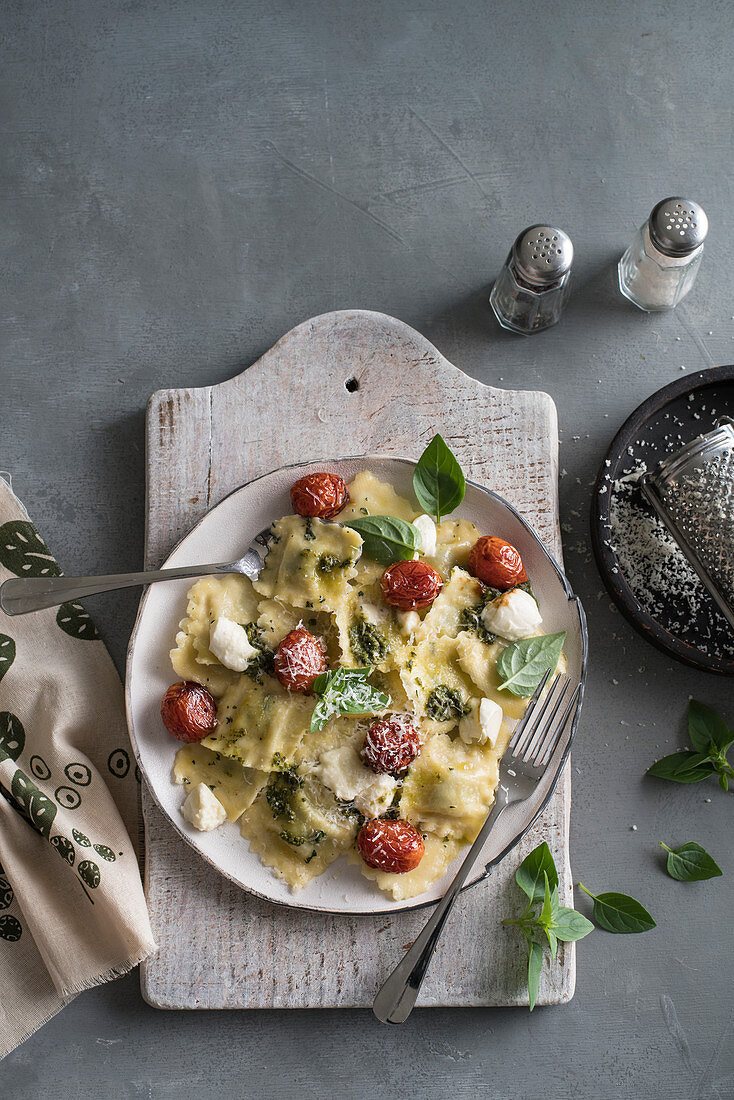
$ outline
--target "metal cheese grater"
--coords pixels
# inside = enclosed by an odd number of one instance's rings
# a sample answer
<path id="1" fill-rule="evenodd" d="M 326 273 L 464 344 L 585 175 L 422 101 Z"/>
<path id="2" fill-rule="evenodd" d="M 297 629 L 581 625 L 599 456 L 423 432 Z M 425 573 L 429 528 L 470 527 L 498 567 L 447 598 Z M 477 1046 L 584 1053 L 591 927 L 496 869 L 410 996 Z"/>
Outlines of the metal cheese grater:
<path id="1" fill-rule="evenodd" d="M 642 491 L 699 577 L 730 626 L 734 629 L 734 421 L 723 417 L 717 427 L 697 438 L 660 464 L 654 472 L 644 474 L 640 481 Z"/>

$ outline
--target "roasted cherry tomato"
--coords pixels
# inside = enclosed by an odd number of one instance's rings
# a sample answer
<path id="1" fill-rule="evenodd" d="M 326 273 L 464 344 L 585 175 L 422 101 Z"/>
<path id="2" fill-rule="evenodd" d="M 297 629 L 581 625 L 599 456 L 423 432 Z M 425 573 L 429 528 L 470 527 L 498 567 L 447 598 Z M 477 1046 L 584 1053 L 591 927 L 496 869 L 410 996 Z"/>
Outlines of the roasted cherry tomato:
<path id="1" fill-rule="evenodd" d="M 381 586 L 384 600 L 391 606 L 404 611 L 427 608 L 432 603 L 441 591 L 443 584 L 440 574 L 429 564 L 421 560 L 403 560 L 395 563 L 386 569 L 382 577 Z"/>
<path id="2" fill-rule="evenodd" d="M 213 732 L 217 724 L 216 705 L 209 691 L 197 683 L 190 681 L 180 681 L 170 686 L 163 695 L 161 706 L 161 715 L 164 725 L 173 736 L 184 742 L 197 742 Z"/>
<path id="3" fill-rule="evenodd" d="M 358 848 L 363 859 L 368 865 L 379 870 L 391 873 L 406 873 L 416 868 L 422 859 L 425 849 L 424 842 L 419 832 L 405 820 L 372 819 L 366 822 L 360 830 L 357 841 Z"/>
<path id="4" fill-rule="evenodd" d="M 284 638 L 277 648 L 274 658 L 274 672 L 281 684 L 290 691 L 309 692 L 316 677 L 328 669 L 325 648 L 321 640 L 302 627 L 297 627 Z"/>
<path id="5" fill-rule="evenodd" d="M 481 536 L 470 550 L 468 562 L 470 572 L 484 583 L 500 590 L 507 590 L 527 581 L 527 577 L 520 554 L 512 544 L 498 537 L 492 536 Z"/>
<path id="6" fill-rule="evenodd" d="M 362 755 L 365 764 L 377 773 L 396 773 L 404 770 L 420 753 L 420 742 L 417 730 L 408 715 L 393 715 L 392 717 L 379 719 L 372 723 L 366 735 Z"/>
<path id="7" fill-rule="evenodd" d="M 350 500 L 346 483 L 340 476 L 327 472 L 318 472 L 306 476 L 295 482 L 290 491 L 293 509 L 298 515 L 326 519 L 334 518 Z"/>

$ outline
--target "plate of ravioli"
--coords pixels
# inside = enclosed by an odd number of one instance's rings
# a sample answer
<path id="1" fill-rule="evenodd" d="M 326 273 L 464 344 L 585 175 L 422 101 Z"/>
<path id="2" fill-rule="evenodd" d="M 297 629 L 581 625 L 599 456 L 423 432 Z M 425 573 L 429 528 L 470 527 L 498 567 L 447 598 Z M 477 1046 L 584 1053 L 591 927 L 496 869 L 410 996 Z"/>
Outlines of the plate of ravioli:
<path id="1" fill-rule="evenodd" d="M 520 515 L 498 495 L 466 480 L 448 446 L 436 435 L 419 462 L 369 455 L 281 468 L 242 486 L 216 505 L 173 550 L 166 567 L 238 559 L 258 531 L 269 529 L 269 547 L 259 577 L 222 573 L 150 586 L 142 599 L 128 654 L 127 708 L 133 746 L 151 795 L 180 835 L 227 878 L 260 897 L 297 908 L 356 914 L 414 908 L 441 897 L 494 802 L 501 758 L 539 680 L 547 670 L 584 682 L 587 642 L 583 610 L 561 570 Z M 556 769 L 553 762 L 530 802 L 505 810 L 468 879 L 468 887 L 486 876 L 486 867 L 515 845 L 550 797 Z M 558 763 L 569 751 L 578 712 L 553 756 Z"/>

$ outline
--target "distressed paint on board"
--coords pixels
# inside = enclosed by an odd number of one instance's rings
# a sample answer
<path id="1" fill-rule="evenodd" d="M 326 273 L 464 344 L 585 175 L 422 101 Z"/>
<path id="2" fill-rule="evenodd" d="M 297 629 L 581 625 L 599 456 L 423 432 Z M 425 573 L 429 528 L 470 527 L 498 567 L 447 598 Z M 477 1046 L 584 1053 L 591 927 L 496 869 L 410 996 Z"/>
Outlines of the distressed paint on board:
<path id="1" fill-rule="evenodd" d="M 383 314 L 351 310 L 322 315 L 297 326 L 243 374 L 212 388 L 160 391 L 152 396 L 147 411 L 147 504 L 146 565 L 156 568 L 178 540 L 212 506 L 237 486 L 286 463 L 370 452 L 416 458 L 437 430 L 451 443 L 468 477 L 502 494 L 523 513 L 559 561 L 561 553 L 557 498 L 557 417 L 553 401 L 543 392 L 495 390 L 464 375 L 413 329 Z M 146 892 L 160 953 L 142 967 L 142 991 L 148 1003 L 164 1008 L 369 1007 L 379 985 L 426 921 L 429 910 L 375 917 L 328 916 L 283 908 L 248 895 L 211 869 L 175 834 L 143 788 L 143 809 L 147 841 Z M 543 838 L 549 842 L 559 867 L 561 902 L 570 903 L 571 885 L 568 852 L 571 768 L 567 763 L 550 804 L 529 834 L 489 879 L 461 895 L 435 956 L 418 1003 L 427 1006 L 526 1005 L 525 953 L 515 934 L 500 925 L 501 918 L 518 907 L 519 897 L 512 879 L 516 865 Z M 556 962 L 544 969 L 538 1003 L 560 1003 L 574 995 L 575 949 L 561 944 Z"/>

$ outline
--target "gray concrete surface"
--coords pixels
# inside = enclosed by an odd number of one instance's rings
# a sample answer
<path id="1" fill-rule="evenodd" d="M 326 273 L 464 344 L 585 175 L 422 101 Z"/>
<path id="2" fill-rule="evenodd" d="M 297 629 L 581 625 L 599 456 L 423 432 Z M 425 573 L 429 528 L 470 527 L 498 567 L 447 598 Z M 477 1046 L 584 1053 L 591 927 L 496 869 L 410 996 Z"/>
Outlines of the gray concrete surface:
<path id="1" fill-rule="evenodd" d="M 575 757 L 572 857 L 575 876 L 593 888 L 626 890 L 643 900 L 658 919 L 657 931 L 629 938 L 596 932 L 580 945 L 577 995 L 569 1006 L 535 1011 L 422 1011 L 400 1029 L 386 1029 L 365 1012 L 165 1014 L 143 1004 L 135 976 L 82 996 L 0 1066 L 0 1094 L 8 1100 L 48 1097 L 280 1097 L 694 1098 L 734 1096 L 731 800 L 713 785 L 678 789 L 641 778 L 652 758 L 678 743 L 690 693 L 734 716 L 732 683 L 678 667 L 647 646 L 610 607 L 588 550 L 587 516 L 591 480 L 614 430 L 642 398 L 687 370 L 734 361 L 731 176 L 734 10 L 728 0 L 602 3 L 414 0 L 409 2 L 166 0 L 55 0 L 47 4 L 5 0 L 0 21 L 2 77 L 2 441 L 0 461 L 67 572 L 130 570 L 140 565 L 144 517 L 143 407 L 153 388 L 214 383 L 242 369 L 296 322 L 326 310 L 355 306 L 386 310 L 420 329 L 455 363 L 485 382 L 547 389 L 558 403 L 562 433 L 562 514 L 568 571 L 589 612 L 593 664 Z M 695 292 L 673 315 L 644 316 L 616 292 L 614 262 L 655 199 L 672 193 L 690 195 L 706 206 L 713 230 Z M 503 334 L 486 310 L 487 290 L 517 230 L 545 217 L 568 229 L 578 249 L 574 296 L 558 329 L 528 340 Z M 657 840 L 706 844 L 725 869 L 724 879 L 695 885 L 675 884 L 661 870 Z M 129 593 L 94 600 L 96 619 L 120 667 L 137 600 Z"/>

